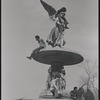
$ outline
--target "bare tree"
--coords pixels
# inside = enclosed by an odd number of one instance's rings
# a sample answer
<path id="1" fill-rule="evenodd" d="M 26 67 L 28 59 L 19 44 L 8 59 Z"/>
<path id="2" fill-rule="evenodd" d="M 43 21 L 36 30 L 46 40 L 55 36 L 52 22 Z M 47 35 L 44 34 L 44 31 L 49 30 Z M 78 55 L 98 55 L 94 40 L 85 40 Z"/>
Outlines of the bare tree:
<path id="1" fill-rule="evenodd" d="M 97 65 L 96 60 L 94 64 L 92 64 L 89 60 L 85 60 L 85 62 L 84 62 L 82 67 L 84 70 L 86 74 L 80 76 L 80 81 L 78 82 L 82 85 L 86 85 L 87 89 L 88 89 L 92 88 L 94 92 L 95 100 L 98 100 L 98 90 L 95 86 L 94 82 L 97 77 L 98 74 L 97 69 Z"/>

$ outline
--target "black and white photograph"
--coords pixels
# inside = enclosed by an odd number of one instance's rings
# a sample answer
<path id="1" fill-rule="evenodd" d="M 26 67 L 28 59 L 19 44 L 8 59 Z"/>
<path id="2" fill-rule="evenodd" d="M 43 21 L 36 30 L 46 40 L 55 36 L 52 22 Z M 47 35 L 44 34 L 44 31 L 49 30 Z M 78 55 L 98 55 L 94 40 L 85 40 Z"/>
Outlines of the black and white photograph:
<path id="1" fill-rule="evenodd" d="M 1 100 L 60 100 L 100 100 L 98 95 L 99 91 L 99 78 L 98 49 L 98 0 L 1 0 Z"/>

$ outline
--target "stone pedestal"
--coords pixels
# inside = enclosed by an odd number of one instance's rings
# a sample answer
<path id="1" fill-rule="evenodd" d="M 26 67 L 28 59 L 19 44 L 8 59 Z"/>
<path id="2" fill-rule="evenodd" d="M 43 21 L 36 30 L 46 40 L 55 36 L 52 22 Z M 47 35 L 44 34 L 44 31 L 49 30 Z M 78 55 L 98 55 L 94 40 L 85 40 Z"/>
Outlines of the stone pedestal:
<path id="1" fill-rule="evenodd" d="M 50 49 L 44 48 L 46 49 L 43 49 L 37 53 L 34 53 L 32 57 L 35 61 L 45 64 L 47 64 L 53 66 L 52 69 L 60 69 L 60 71 L 59 70 L 53 71 L 54 73 L 57 72 L 62 73 L 60 72 L 62 70 L 63 66 L 67 65 L 65 66 L 77 64 L 82 62 L 84 58 L 80 55 L 81 54 L 76 53 L 66 50 L 63 48 L 58 48 L 60 49 L 56 48 Z M 43 95 L 44 94 L 40 95 L 41 100 L 42 99 L 47 99 L 47 100 L 51 99 L 55 99 L 59 98 L 61 99 L 72 100 L 66 95 L 59 94 L 59 96 L 56 89 L 53 91 L 55 92 L 53 96 L 53 93 L 50 95 L 47 94 Z M 58 88 L 62 86 L 60 85 L 59 85 Z M 59 84 L 59 83 L 60 82 L 56 83 Z"/>

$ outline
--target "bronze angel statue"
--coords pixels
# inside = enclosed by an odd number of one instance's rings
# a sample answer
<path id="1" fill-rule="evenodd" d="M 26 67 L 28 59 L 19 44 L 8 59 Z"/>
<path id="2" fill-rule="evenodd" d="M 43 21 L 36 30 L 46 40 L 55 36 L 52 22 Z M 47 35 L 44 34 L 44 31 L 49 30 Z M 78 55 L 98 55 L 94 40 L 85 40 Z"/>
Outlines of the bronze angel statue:
<path id="1" fill-rule="evenodd" d="M 55 26 L 51 31 L 48 37 L 47 36 L 47 41 L 45 41 L 49 44 L 47 45 L 51 45 L 53 47 L 57 46 L 61 47 L 65 45 L 66 41 L 65 43 L 64 37 L 64 33 L 65 29 L 69 29 L 67 25 L 68 25 L 68 23 L 65 17 L 66 9 L 67 8 L 63 7 L 60 9 L 56 11 L 53 7 L 41 0 L 40 1 L 44 8 L 47 12 L 51 21 L 53 21 L 55 24 Z"/>

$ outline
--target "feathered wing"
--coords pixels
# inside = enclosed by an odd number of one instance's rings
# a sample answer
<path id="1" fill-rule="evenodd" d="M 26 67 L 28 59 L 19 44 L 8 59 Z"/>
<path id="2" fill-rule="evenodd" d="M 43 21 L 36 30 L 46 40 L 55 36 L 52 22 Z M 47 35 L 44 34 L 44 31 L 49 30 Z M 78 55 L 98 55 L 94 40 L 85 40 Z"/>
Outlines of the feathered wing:
<path id="1" fill-rule="evenodd" d="M 54 21 L 54 19 L 53 15 L 57 14 L 56 13 L 56 11 L 53 7 L 41 0 L 40 1 L 44 8 L 47 12 L 50 18 L 50 19 Z"/>

